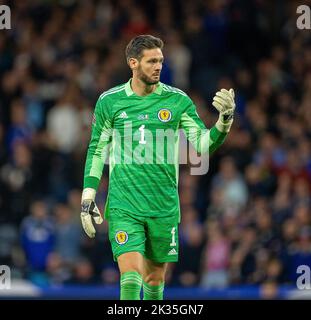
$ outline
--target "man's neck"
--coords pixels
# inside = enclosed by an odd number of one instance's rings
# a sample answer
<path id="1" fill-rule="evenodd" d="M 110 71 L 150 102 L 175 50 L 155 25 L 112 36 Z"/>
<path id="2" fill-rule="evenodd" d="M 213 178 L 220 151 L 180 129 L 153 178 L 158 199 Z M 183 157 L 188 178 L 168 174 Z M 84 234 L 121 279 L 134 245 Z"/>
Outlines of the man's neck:
<path id="1" fill-rule="evenodd" d="M 143 82 L 137 78 L 133 77 L 131 81 L 131 87 L 134 93 L 139 96 L 145 96 L 150 94 L 155 91 L 157 85 L 156 84 L 148 85 Z"/>

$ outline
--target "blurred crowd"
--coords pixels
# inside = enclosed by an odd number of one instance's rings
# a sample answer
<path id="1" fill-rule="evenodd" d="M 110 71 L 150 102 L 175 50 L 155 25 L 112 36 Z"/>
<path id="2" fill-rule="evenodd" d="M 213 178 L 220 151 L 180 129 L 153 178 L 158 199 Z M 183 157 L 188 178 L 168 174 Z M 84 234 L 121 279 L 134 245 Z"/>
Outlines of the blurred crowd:
<path id="1" fill-rule="evenodd" d="M 211 104 L 214 93 L 220 88 L 235 88 L 237 109 L 233 127 L 224 145 L 211 157 L 209 172 L 203 176 L 189 175 L 189 165 L 181 165 L 179 185 L 182 220 L 179 230 L 180 242 L 180 262 L 171 265 L 166 282 L 170 285 L 216 288 L 247 284 L 260 284 L 270 292 L 282 284 L 295 284 L 297 267 L 302 264 L 311 266 L 311 225 L 310 202 L 311 170 L 311 43 L 310 32 L 296 29 L 296 1 L 235 0 L 149 1 L 120 0 L 56 1 L 20 1 L 7 1 L 12 13 L 12 30 L 0 30 L 0 263 L 11 266 L 13 277 L 27 279 L 40 285 L 77 284 L 116 284 L 119 280 L 117 265 L 113 261 L 107 234 L 107 222 L 100 225 L 95 239 L 88 239 L 80 225 L 80 201 L 86 152 L 90 135 L 92 112 L 97 98 L 104 91 L 129 79 L 131 73 L 125 61 L 124 48 L 131 38 L 138 34 L 151 34 L 163 38 L 165 59 L 161 81 L 186 91 L 196 104 L 202 119 L 209 128 L 216 122 L 217 114 Z M 107 165 L 96 198 L 102 211 L 107 194 L 108 172 Z"/>

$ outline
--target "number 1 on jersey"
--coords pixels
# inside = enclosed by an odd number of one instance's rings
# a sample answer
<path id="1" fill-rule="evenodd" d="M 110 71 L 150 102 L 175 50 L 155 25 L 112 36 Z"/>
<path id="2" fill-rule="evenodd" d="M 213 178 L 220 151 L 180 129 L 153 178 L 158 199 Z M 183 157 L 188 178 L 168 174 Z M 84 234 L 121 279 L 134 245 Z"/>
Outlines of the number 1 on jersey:
<path id="1" fill-rule="evenodd" d="M 170 246 L 176 246 L 175 235 L 175 227 L 173 227 L 171 231 L 172 237 L 172 242 L 171 240 Z"/>
<path id="2" fill-rule="evenodd" d="M 145 125 L 141 125 L 139 129 L 139 130 L 141 134 L 139 142 L 141 144 L 146 144 L 145 136 L 144 133 Z"/>

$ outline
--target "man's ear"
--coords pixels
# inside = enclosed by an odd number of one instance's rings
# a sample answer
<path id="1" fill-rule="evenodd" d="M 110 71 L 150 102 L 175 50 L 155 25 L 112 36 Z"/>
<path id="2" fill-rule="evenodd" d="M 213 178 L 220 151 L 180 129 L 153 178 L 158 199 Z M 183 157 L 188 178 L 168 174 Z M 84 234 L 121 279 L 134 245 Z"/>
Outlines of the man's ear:
<path id="1" fill-rule="evenodd" d="M 134 58 L 130 58 L 128 61 L 128 64 L 131 69 L 131 70 L 135 70 L 137 69 L 139 64 L 138 60 Z"/>

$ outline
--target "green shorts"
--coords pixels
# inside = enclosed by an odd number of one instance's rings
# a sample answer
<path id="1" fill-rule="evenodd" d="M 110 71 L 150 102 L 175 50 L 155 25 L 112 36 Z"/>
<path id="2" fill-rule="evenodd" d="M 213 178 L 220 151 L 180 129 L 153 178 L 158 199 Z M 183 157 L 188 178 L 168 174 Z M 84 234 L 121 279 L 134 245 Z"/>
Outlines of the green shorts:
<path id="1" fill-rule="evenodd" d="M 131 213 L 120 209 L 110 209 L 108 218 L 109 234 L 109 238 L 112 248 L 114 261 L 117 261 L 118 256 L 124 253 L 131 252 L 139 252 L 145 257 L 155 262 L 174 262 L 178 261 L 178 251 L 179 247 L 178 240 L 178 215 L 175 217 L 138 217 Z"/>

